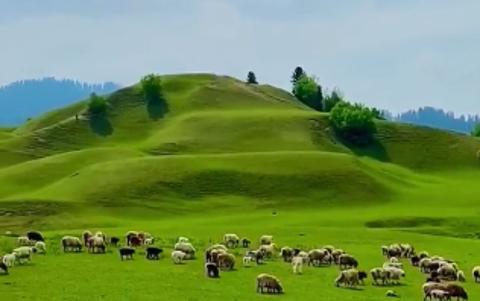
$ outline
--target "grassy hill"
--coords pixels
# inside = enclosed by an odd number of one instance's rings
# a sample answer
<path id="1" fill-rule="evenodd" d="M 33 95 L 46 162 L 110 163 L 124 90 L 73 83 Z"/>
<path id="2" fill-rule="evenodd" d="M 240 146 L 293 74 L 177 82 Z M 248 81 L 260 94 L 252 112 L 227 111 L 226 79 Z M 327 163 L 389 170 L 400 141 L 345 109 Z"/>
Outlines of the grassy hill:
<path id="1" fill-rule="evenodd" d="M 252 237 L 269 232 L 277 236 L 281 244 L 299 245 L 311 247 L 329 243 L 352 249 L 370 268 L 379 261 L 378 246 L 395 241 L 410 241 L 424 248 L 453 257 L 461 257 L 468 267 L 480 259 L 466 249 L 478 246 L 475 237 L 477 228 L 480 163 L 476 155 L 480 147 L 480 140 L 449 132 L 381 121 L 377 122 L 376 142 L 368 147 L 355 147 L 338 138 L 329 127 L 328 115 L 310 110 L 285 91 L 266 85 L 247 85 L 233 78 L 206 74 L 162 76 L 165 103 L 155 108 L 146 104 L 139 86 L 135 85 L 115 92 L 108 96 L 108 111 L 105 118 L 90 119 L 86 112 L 86 101 L 34 118 L 18 128 L 0 130 L 0 228 L 12 231 L 38 228 L 48 232 L 55 247 L 61 234 L 78 234 L 85 228 L 101 228 L 118 235 L 129 229 L 150 229 L 162 236 L 162 246 L 169 248 L 177 235 L 190 235 L 201 248 L 210 240 L 218 240 L 224 232 L 239 232 Z M 228 290 L 221 294 L 215 284 L 204 284 L 208 289 L 207 295 L 230 300 L 228 291 L 241 300 L 253 300 L 256 295 L 237 293 L 233 288 L 243 280 L 230 275 L 226 277 Z M 383 291 L 375 290 L 363 295 L 342 291 L 334 293 L 331 300 L 383 300 Z M 261 269 L 267 272 L 270 267 L 284 277 L 291 291 L 314 284 L 309 280 L 296 289 L 288 268 L 277 262 Z M 412 286 L 421 276 L 415 276 L 403 290 L 406 296 L 417 296 L 420 288 Z M 312 272 L 318 277 L 326 277 L 324 287 L 330 289 L 336 270 L 329 270 L 325 276 L 321 271 Z M 0 250 L 9 248 L 13 240 L 0 238 Z M 180 297 L 176 282 L 166 299 Z M 191 299 L 202 300 L 197 289 L 191 285 Z M 465 249 L 451 249 L 451 241 L 464 245 Z M 108 300 L 117 300 L 120 295 L 105 292 Z M 69 258 L 60 254 L 60 264 L 69 265 Z M 112 283 L 105 274 L 98 281 Z M 39 268 L 48 270 L 48 258 Z M 161 287 L 150 288 L 152 294 L 160 292 Z M 296 294 L 292 292 L 286 299 L 295 300 Z M 201 262 L 191 264 L 201 271 Z M 317 300 L 312 293 L 305 300 Z M 32 297 L 27 289 L 21 296 Z M 85 268 L 90 267 L 93 261 L 87 261 Z M 154 272 L 145 266 L 145 273 Z M 127 278 L 118 281 L 126 285 Z M 63 299 L 75 300 L 73 295 Z M 51 247 L 56 255 L 59 249 Z M 132 298 L 131 293 L 120 290 Z"/>

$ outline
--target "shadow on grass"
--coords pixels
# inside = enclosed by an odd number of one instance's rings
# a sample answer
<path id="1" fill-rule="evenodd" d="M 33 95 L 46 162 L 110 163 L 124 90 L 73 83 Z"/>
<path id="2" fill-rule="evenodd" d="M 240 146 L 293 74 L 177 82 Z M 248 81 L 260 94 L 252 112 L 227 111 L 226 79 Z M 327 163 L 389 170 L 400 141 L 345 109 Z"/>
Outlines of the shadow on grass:
<path id="1" fill-rule="evenodd" d="M 108 119 L 106 113 L 101 113 L 103 114 L 95 114 L 90 116 L 90 118 L 89 122 L 91 130 L 96 134 L 102 136 L 108 136 L 112 134 L 113 133 L 113 129 L 112 125 Z"/>
<path id="2" fill-rule="evenodd" d="M 359 156 L 365 156 L 373 158 L 383 162 L 388 162 L 391 160 L 383 144 L 374 136 L 370 137 L 369 141 L 364 143 L 356 143 L 339 135 L 336 135 L 337 140 L 338 140 L 348 148 L 355 154 Z"/>
<path id="3" fill-rule="evenodd" d="M 155 120 L 157 120 L 163 118 L 169 110 L 169 107 L 167 103 L 165 98 L 161 95 L 158 96 L 158 97 L 147 99 L 146 104 L 148 114 L 150 119 Z"/>

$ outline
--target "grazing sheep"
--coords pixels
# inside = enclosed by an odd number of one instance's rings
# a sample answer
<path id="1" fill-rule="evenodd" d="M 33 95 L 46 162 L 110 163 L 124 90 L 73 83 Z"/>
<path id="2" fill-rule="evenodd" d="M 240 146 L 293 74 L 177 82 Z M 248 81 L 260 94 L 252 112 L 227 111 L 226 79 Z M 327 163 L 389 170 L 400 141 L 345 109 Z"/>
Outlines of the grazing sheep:
<path id="1" fill-rule="evenodd" d="M 227 252 L 226 247 L 225 247 L 222 245 L 214 245 L 210 247 L 205 251 L 205 256 L 206 262 L 213 262 L 217 264 L 218 264 L 218 254 Z"/>
<path id="2" fill-rule="evenodd" d="M 0 263 L 0 271 L 4 274 L 8 275 L 9 274 L 8 270 L 8 266 L 5 263 L 1 262 Z"/>
<path id="3" fill-rule="evenodd" d="M 402 248 L 397 244 L 393 244 L 388 247 L 388 248 L 386 256 L 389 258 L 394 257 L 402 257 Z"/>
<path id="4" fill-rule="evenodd" d="M 102 240 L 106 243 L 107 241 L 106 236 L 102 231 L 97 231 L 94 236 L 99 238 L 104 239 Z"/>
<path id="5" fill-rule="evenodd" d="M 155 243 L 155 239 L 153 238 L 146 238 L 144 242 L 144 245 L 149 246 L 153 245 Z"/>
<path id="6" fill-rule="evenodd" d="M 27 236 L 29 240 L 36 242 L 39 241 L 43 242 L 45 241 L 44 237 L 41 232 L 35 231 L 30 231 L 26 233 L 26 237 Z"/>
<path id="7" fill-rule="evenodd" d="M 111 237 L 110 240 L 110 244 L 115 247 L 117 247 L 119 242 L 120 242 L 120 238 L 116 237 Z"/>
<path id="8" fill-rule="evenodd" d="M 2 262 L 9 268 L 13 267 L 14 266 L 16 261 L 17 261 L 16 256 L 14 253 L 12 253 L 4 255 L 1 262 Z"/>
<path id="9" fill-rule="evenodd" d="M 248 251 L 246 255 L 246 257 L 250 257 L 255 261 L 257 265 L 262 264 L 262 263 L 264 259 L 263 253 L 257 250 L 255 251 Z"/>
<path id="10" fill-rule="evenodd" d="M 347 269 L 349 270 L 344 270 L 340 272 L 339 276 L 335 279 L 335 284 L 338 288 L 342 283 L 345 286 L 353 287 L 359 285 L 361 281 L 363 284 L 363 280 L 367 278 L 367 274 L 366 273 L 362 271 L 358 271 L 357 269 Z"/>
<path id="11" fill-rule="evenodd" d="M 466 280 L 465 273 L 461 270 L 460 269 L 457 273 L 457 280 L 461 282 L 465 282 Z"/>
<path id="12" fill-rule="evenodd" d="M 173 259 L 174 264 L 179 264 L 183 263 L 184 260 L 187 254 L 184 252 L 179 250 L 176 250 L 172 251 L 171 255 L 172 261 Z"/>
<path id="13" fill-rule="evenodd" d="M 231 249 L 232 248 L 237 248 L 240 242 L 240 239 L 238 235 L 237 234 L 233 234 L 229 233 L 231 234 L 225 234 L 224 237 L 224 242 L 227 247 Z"/>
<path id="14" fill-rule="evenodd" d="M 220 253 L 218 256 L 218 267 L 222 269 L 230 270 L 234 270 L 233 269 L 235 265 L 235 259 L 234 255 L 227 253 Z"/>
<path id="15" fill-rule="evenodd" d="M 31 240 L 26 236 L 21 236 L 17 238 L 17 242 L 18 246 L 33 246 L 35 243 L 35 241 Z"/>
<path id="16" fill-rule="evenodd" d="M 339 257 L 344 254 L 345 254 L 345 251 L 341 249 L 334 249 L 331 253 L 332 257 L 332 261 L 336 264 L 338 264 L 339 260 Z"/>
<path id="17" fill-rule="evenodd" d="M 254 260 L 255 259 L 251 256 L 245 255 L 247 256 L 244 256 L 242 260 L 244 268 L 245 267 L 250 267 L 252 264 Z"/>
<path id="18" fill-rule="evenodd" d="M 122 261 L 125 260 L 133 260 L 133 256 L 135 253 L 135 249 L 131 247 L 123 247 L 119 249 L 119 251 L 120 257 Z"/>
<path id="19" fill-rule="evenodd" d="M 240 241 L 242 242 L 242 247 L 245 248 L 249 248 L 249 247 L 251 243 L 251 242 L 248 238 L 244 238 Z"/>
<path id="20" fill-rule="evenodd" d="M 419 256 L 415 255 L 416 256 L 412 256 L 410 259 L 411 265 L 415 267 L 418 267 L 421 259 Z"/>
<path id="21" fill-rule="evenodd" d="M 431 298 L 441 301 L 446 301 L 451 299 L 449 294 L 447 291 L 440 289 L 434 289 L 430 291 L 429 290 L 428 296 L 431 300 Z"/>
<path id="22" fill-rule="evenodd" d="M 405 277 L 405 272 L 401 269 L 393 267 L 389 267 L 391 268 L 386 268 L 385 271 L 386 271 L 388 276 L 388 280 L 396 284 L 400 284 L 400 278 Z"/>
<path id="23" fill-rule="evenodd" d="M 92 232 L 88 231 L 90 230 L 85 230 L 82 234 L 82 236 L 85 247 L 87 247 L 89 239 L 93 236 Z"/>
<path id="24" fill-rule="evenodd" d="M 147 247 L 146 250 L 146 259 L 151 260 L 159 260 L 159 257 L 160 255 L 163 251 L 163 249 L 155 247 Z"/>
<path id="25" fill-rule="evenodd" d="M 358 267 L 358 261 L 352 256 L 348 254 L 342 254 L 339 258 L 339 263 L 340 269 L 343 269 L 354 268 Z"/>
<path id="26" fill-rule="evenodd" d="M 372 278 L 374 286 L 375 285 L 379 285 L 379 282 L 377 281 L 381 280 L 381 284 L 384 285 L 388 284 L 389 276 L 387 271 L 383 268 L 375 268 L 369 271 Z"/>
<path id="27" fill-rule="evenodd" d="M 273 236 L 271 235 L 262 235 L 260 238 L 260 244 L 263 245 L 269 245 L 273 243 Z"/>
<path id="28" fill-rule="evenodd" d="M 264 294 L 265 292 L 268 294 L 281 294 L 284 292 L 283 287 L 281 283 L 278 278 L 272 275 L 266 274 L 265 275 L 264 273 L 257 276 L 257 293 L 259 293 Z"/>
<path id="29" fill-rule="evenodd" d="M 401 256 L 405 258 L 409 258 L 413 256 L 415 252 L 415 250 L 413 246 L 409 244 L 400 244 Z"/>
<path id="30" fill-rule="evenodd" d="M 395 257 L 391 257 L 389 260 L 390 263 L 399 263 L 399 262 L 398 258 Z"/>
<path id="31" fill-rule="evenodd" d="M 468 300 L 468 295 L 464 288 L 461 286 L 454 283 L 447 283 L 445 286 L 445 291 L 447 291 L 449 295 L 449 297 L 456 297 L 458 301 L 459 300 L 461 299 L 464 300 Z"/>
<path id="32" fill-rule="evenodd" d="M 42 254 L 46 254 L 47 248 L 46 250 L 46 245 L 44 241 L 36 241 L 35 245 L 34 246 L 34 247 L 37 251 L 37 253 Z"/>
<path id="33" fill-rule="evenodd" d="M 139 232 L 135 231 L 128 231 L 125 236 L 126 238 L 126 244 L 127 246 L 136 247 L 140 247 L 143 242 L 140 236 Z"/>
<path id="34" fill-rule="evenodd" d="M 436 270 L 439 268 L 439 264 L 436 260 L 435 262 L 433 261 L 429 258 L 424 258 L 420 260 L 419 265 L 421 272 L 425 273 L 429 273 L 434 270 Z"/>
<path id="35" fill-rule="evenodd" d="M 23 246 L 13 250 L 13 254 L 15 254 L 16 259 L 19 264 L 23 264 L 31 260 L 32 255 L 34 251 L 35 250 L 31 247 Z"/>
<path id="36" fill-rule="evenodd" d="M 101 236 L 93 236 L 89 238 L 88 243 L 88 251 L 91 253 L 97 254 L 98 253 L 105 253 L 106 251 L 106 244 L 104 238 Z"/>
<path id="37" fill-rule="evenodd" d="M 303 258 L 299 256 L 294 256 L 291 261 L 292 265 L 293 273 L 296 274 L 302 274 L 303 272 L 304 259 Z"/>
<path id="38" fill-rule="evenodd" d="M 265 245 L 261 245 L 258 250 L 260 252 L 261 252 L 264 258 L 272 258 L 275 252 L 276 249 L 277 251 L 277 247 L 275 243 L 270 243 L 272 244 Z"/>
<path id="39" fill-rule="evenodd" d="M 455 269 L 450 265 L 448 264 L 444 264 L 446 265 L 441 265 L 437 270 L 438 276 L 441 280 L 450 281 L 456 281 L 457 279 L 457 273 Z"/>
<path id="40" fill-rule="evenodd" d="M 282 247 L 279 255 L 283 258 L 284 262 L 291 262 L 294 254 L 294 250 L 291 248 L 287 246 L 286 247 Z"/>
<path id="41" fill-rule="evenodd" d="M 77 237 L 69 236 L 64 236 L 61 241 L 63 247 L 63 251 L 66 252 L 81 252 L 82 248 L 82 244 L 81 240 Z"/>
<path id="42" fill-rule="evenodd" d="M 314 266 L 320 266 L 321 264 L 326 262 L 329 263 L 330 259 L 330 253 L 325 249 L 316 249 L 312 250 L 308 253 L 309 257 L 309 264 L 311 264 Z"/>
<path id="43" fill-rule="evenodd" d="M 475 266 L 472 270 L 472 275 L 474 279 L 474 283 L 475 281 L 476 283 L 480 281 L 480 266 Z"/>
<path id="44" fill-rule="evenodd" d="M 381 247 L 381 251 L 383 256 L 387 256 L 388 254 L 389 247 L 384 245 L 382 246 Z"/>
<path id="45" fill-rule="evenodd" d="M 190 242 L 188 238 L 187 237 L 183 237 L 182 236 L 178 237 L 177 242 L 178 243 L 188 243 Z"/>
<path id="46" fill-rule="evenodd" d="M 193 247 L 191 243 L 176 243 L 174 247 L 174 250 L 181 251 L 185 253 L 186 254 L 184 258 L 185 259 L 193 259 L 195 256 L 196 249 Z"/>
<path id="47" fill-rule="evenodd" d="M 205 270 L 207 277 L 212 278 L 219 278 L 219 269 L 215 263 L 206 263 L 205 266 Z"/>

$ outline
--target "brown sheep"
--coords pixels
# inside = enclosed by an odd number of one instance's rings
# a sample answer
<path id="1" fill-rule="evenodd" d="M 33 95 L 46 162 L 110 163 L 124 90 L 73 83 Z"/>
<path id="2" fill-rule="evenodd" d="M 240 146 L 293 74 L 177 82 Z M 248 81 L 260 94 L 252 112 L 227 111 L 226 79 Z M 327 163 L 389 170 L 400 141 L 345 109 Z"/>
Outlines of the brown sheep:
<path id="1" fill-rule="evenodd" d="M 262 294 L 266 292 L 266 293 L 271 294 L 281 294 L 284 292 L 283 287 L 281 283 L 278 278 L 272 275 L 266 274 L 261 274 L 257 276 L 257 292 Z"/>
<path id="2" fill-rule="evenodd" d="M 220 253 L 218 256 L 218 267 L 221 269 L 229 270 L 233 270 L 235 265 L 235 259 L 234 255 L 227 253 Z"/>

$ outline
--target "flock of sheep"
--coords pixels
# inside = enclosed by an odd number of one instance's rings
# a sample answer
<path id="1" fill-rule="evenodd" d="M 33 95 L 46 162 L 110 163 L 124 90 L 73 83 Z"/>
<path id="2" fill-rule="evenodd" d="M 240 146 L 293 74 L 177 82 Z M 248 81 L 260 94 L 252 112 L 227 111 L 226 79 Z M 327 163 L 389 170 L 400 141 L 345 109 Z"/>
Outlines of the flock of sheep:
<path id="1" fill-rule="evenodd" d="M 260 246 L 256 249 L 250 249 L 251 240 L 244 238 L 240 239 L 238 235 L 232 233 L 224 235 L 222 243 L 212 245 L 205 250 L 205 273 L 207 277 L 214 278 L 220 277 L 220 271 L 234 270 L 236 262 L 236 256 L 229 251 L 241 247 L 247 249 L 242 260 L 243 266 L 248 267 L 254 264 L 259 265 L 279 255 L 285 262 L 290 262 L 293 274 L 302 274 L 304 266 L 338 265 L 340 272 L 334 282 L 336 286 L 355 287 L 363 283 L 366 278 L 371 277 L 373 285 L 397 285 L 405 275 L 401 259 L 409 259 L 411 265 L 418 268 L 420 272 L 427 275 L 426 280 L 423 286 L 424 300 L 449 300 L 453 297 L 460 299 L 468 300 L 468 294 L 459 282 L 466 282 L 465 274 L 454 261 L 438 256 L 430 256 L 426 251 L 418 252 L 409 244 L 394 244 L 387 246 L 382 246 L 381 250 L 386 259 L 382 266 L 371 269 L 368 273 L 362 270 L 358 269 L 359 263 L 357 259 L 343 250 L 330 246 L 325 246 L 321 248 L 307 251 L 286 246 L 278 249 L 271 235 L 264 235 L 259 238 Z M 155 238 L 147 232 L 130 231 L 126 233 L 123 246 L 119 237 L 108 237 L 102 232 L 96 232 L 84 231 L 81 237 L 71 236 L 64 236 L 61 240 L 61 245 L 65 253 L 72 252 L 80 252 L 85 248 L 90 253 L 105 253 L 108 246 L 118 249 L 121 260 L 132 260 L 138 247 L 142 247 L 145 251 L 146 260 L 159 260 L 164 249 L 155 246 Z M 44 237 L 39 231 L 31 231 L 17 238 L 18 247 L 1 257 L 0 264 L 0 271 L 8 275 L 9 269 L 18 264 L 22 265 L 31 260 L 34 253 L 45 254 L 47 250 Z M 174 245 L 170 256 L 174 264 L 180 264 L 187 260 L 194 259 L 197 251 L 187 237 L 179 237 Z M 279 279 L 271 274 L 259 274 L 256 280 L 258 293 L 277 294 L 283 293 L 284 289 Z M 472 270 L 472 275 L 475 282 L 480 282 L 480 265 Z M 398 297 L 397 292 L 388 289 L 385 296 Z"/>

